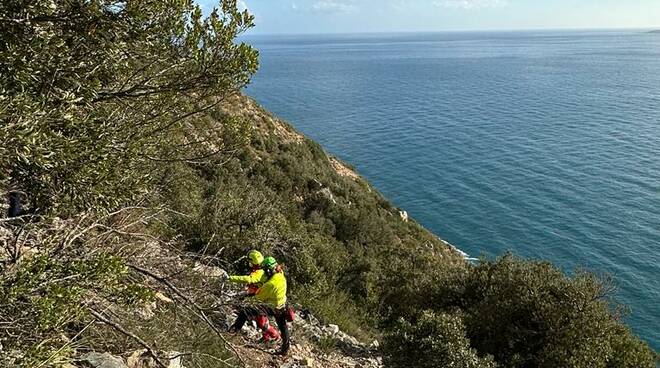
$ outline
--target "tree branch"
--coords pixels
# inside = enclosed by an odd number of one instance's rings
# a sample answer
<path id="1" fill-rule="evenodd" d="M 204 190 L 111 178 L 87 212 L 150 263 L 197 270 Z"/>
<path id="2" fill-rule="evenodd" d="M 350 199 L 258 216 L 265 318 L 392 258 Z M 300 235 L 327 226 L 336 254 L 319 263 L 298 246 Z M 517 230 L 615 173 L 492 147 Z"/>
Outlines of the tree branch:
<path id="1" fill-rule="evenodd" d="M 145 342 L 141 338 L 134 334 L 128 331 L 118 324 L 109 320 L 102 315 L 98 312 L 90 308 L 89 309 L 90 313 L 98 320 L 110 326 L 116 330 L 129 337 L 133 339 L 144 348 L 146 349 L 149 354 L 153 357 L 158 365 L 162 368 L 168 368 L 160 359 L 155 351 Z"/>
<path id="2" fill-rule="evenodd" d="M 206 323 L 217 335 L 222 340 L 224 344 L 232 350 L 239 360 L 242 366 L 245 367 L 246 363 L 233 345 L 226 340 L 217 327 L 208 317 L 204 312 L 204 310 L 193 300 L 180 291 L 178 288 L 165 278 L 155 274 L 153 272 L 132 264 L 127 264 L 127 266 L 162 283 L 170 289 L 182 299 L 195 309 L 194 311 L 200 319 Z"/>

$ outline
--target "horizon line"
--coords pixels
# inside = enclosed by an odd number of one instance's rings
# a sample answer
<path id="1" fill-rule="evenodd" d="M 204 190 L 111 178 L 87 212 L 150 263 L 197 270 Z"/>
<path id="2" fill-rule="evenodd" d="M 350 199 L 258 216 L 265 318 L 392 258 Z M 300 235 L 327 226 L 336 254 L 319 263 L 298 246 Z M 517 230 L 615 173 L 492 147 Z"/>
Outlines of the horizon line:
<path id="1" fill-rule="evenodd" d="M 506 33 L 511 32 L 555 31 L 648 31 L 660 30 L 660 26 L 633 27 L 623 26 L 621 27 L 549 27 L 527 28 L 510 28 L 470 29 L 426 30 L 405 30 L 383 31 L 329 32 L 308 32 L 290 33 L 280 32 L 266 33 L 258 32 L 254 33 L 249 31 L 239 36 L 241 37 L 254 36 L 322 36 L 361 35 L 375 35 L 398 34 L 428 34 L 451 33 L 461 33 L 500 32 Z"/>

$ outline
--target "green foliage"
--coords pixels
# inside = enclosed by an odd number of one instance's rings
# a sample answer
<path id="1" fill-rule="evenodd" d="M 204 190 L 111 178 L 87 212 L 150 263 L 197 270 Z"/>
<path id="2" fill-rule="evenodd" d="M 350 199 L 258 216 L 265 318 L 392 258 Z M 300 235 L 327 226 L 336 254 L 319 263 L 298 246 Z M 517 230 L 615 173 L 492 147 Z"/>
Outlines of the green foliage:
<path id="1" fill-rule="evenodd" d="M 460 317 L 443 313 L 437 314 L 426 310 L 414 324 L 401 320 L 393 330 L 386 338 L 383 349 L 386 353 L 386 364 L 391 367 L 450 368 L 488 368 L 497 366 L 491 356 L 480 357 L 475 349 L 471 347 L 470 342 L 466 335 L 465 328 Z"/>
<path id="2" fill-rule="evenodd" d="M 85 321 L 87 312 L 84 302 L 92 290 L 100 298 L 118 299 L 125 291 L 136 287 L 125 281 L 127 270 L 120 258 L 102 253 L 87 257 L 83 258 L 69 256 L 55 257 L 45 255 L 32 257 L 26 260 L 11 272 L 3 272 L 0 281 L 0 313 L 6 326 L 0 329 L 0 340 L 3 344 L 3 350 L 19 352 L 11 363 L 19 367 L 31 367 L 46 361 L 56 361 L 70 353 L 66 343 L 61 338 L 62 332 Z M 0 359 L 0 363 L 6 364 L 10 363 Z"/>
<path id="3" fill-rule="evenodd" d="M 269 244 L 263 251 L 274 255 L 286 265 L 292 299 L 305 305 L 326 321 L 339 324 L 342 329 L 367 339 L 375 327 L 391 332 L 389 339 L 392 350 L 399 344 L 402 366 L 411 357 L 404 354 L 427 333 L 433 319 L 442 345 L 452 346 L 454 350 L 443 352 L 450 361 L 460 355 L 465 364 L 489 366 L 495 362 L 502 367 L 616 367 L 649 362 L 650 350 L 630 335 L 610 311 L 607 298 L 608 286 L 592 275 L 583 272 L 569 278 L 550 264 L 522 261 L 509 257 L 469 267 L 443 244 L 414 222 L 403 222 L 396 209 L 365 183 L 337 175 L 316 145 L 306 141 L 284 143 L 268 131 L 254 130 L 251 145 L 238 154 L 236 159 L 221 168 L 198 167 L 185 170 L 187 184 L 201 189 L 193 207 L 204 209 L 175 227 L 188 237 L 195 250 L 204 250 L 213 254 L 221 249 L 228 258 L 240 257 L 251 248 Z M 432 360 L 421 348 L 419 360 L 442 366 L 445 360 Z M 257 117 L 264 112 L 248 110 L 245 114 Z M 184 193 L 188 189 L 175 187 L 171 190 Z"/>
<path id="4" fill-rule="evenodd" d="M 549 263 L 522 261 L 509 255 L 494 261 L 483 261 L 468 272 L 447 274 L 440 277 L 425 306 L 439 312 L 450 313 L 459 312 L 472 347 L 482 354 L 492 355 L 500 366 L 507 367 L 625 367 L 634 365 L 641 367 L 653 367 L 653 353 L 646 345 L 633 338 L 610 310 L 607 297 L 612 285 L 591 274 L 581 272 L 569 278 Z"/>
<path id="5" fill-rule="evenodd" d="M 148 342 L 156 342 L 159 350 L 165 352 L 183 352 L 182 364 L 187 367 L 198 367 L 239 366 L 235 356 L 227 348 L 221 337 L 199 320 L 195 313 L 188 309 L 172 305 L 159 308 L 155 317 L 146 320 L 138 318 L 129 309 L 122 313 L 118 311 L 117 319 L 121 321 L 123 327 Z M 142 350 L 143 346 L 139 345 L 135 340 L 122 334 L 117 334 L 113 328 L 104 325 L 97 328 L 88 330 L 81 334 L 80 339 L 87 348 L 99 351 L 106 351 L 118 354 Z"/>
<path id="6" fill-rule="evenodd" d="M 197 160 L 214 154 L 233 150 L 245 131 L 237 121 L 229 119 L 223 124 L 199 117 L 221 99 L 246 85 L 257 67 L 257 52 L 246 44 L 234 44 L 235 36 L 252 26 L 253 16 L 237 10 L 235 0 L 222 0 L 219 10 L 204 18 L 199 7 L 191 1 L 132 1 L 26 0 L 3 3 L 0 9 L 0 121 L 0 182 L 26 193 L 34 208 L 42 212 L 70 212 L 92 208 L 104 210 L 117 207 L 153 188 L 163 163 L 181 160 Z"/>
<path id="7" fill-rule="evenodd" d="M 660 363 L 660 356 L 656 353 L 652 352 L 648 345 L 632 334 L 630 330 L 624 326 L 620 325 L 614 327 L 614 333 L 612 334 L 610 342 L 613 353 L 612 357 L 607 363 L 607 368 L 657 367 Z"/>
<path id="8" fill-rule="evenodd" d="M 182 234 L 190 250 L 213 255 L 220 251 L 224 259 L 238 259 L 254 247 L 273 255 L 286 266 L 291 300 L 303 304 L 323 320 L 337 324 L 345 331 L 366 339 L 383 318 L 410 309 L 411 300 L 421 299 L 433 275 L 429 270 L 437 265 L 437 257 L 444 257 L 443 264 L 462 263 L 445 245 L 414 222 L 403 222 L 397 210 L 360 179 L 342 177 L 334 171 L 327 156 L 317 144 L 308 140 L 284 141 L 273 131 L 261 127 L 251 132 L 251 143 L 222 165 L 211 163 L 203 165 L 177 165 L 169 174 L 173 179 L 165 192 L 169 207 L 188 214 L 185 218 L 173 216 L 171 224 L 175 234 Z M 233 117 L 254 122 L 269 120 L 268 114 L 243 98 L 236 104 L 241 112 Z M 232 272 L 245 272 L 244 262 L 224 265 Z"/>

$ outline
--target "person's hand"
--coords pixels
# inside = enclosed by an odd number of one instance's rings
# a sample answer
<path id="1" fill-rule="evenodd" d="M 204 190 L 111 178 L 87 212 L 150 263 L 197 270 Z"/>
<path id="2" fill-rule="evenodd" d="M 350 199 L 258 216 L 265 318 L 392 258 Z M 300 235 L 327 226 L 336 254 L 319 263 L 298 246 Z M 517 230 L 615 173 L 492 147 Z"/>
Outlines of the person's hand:
<path id="1" fill-rule="evenodd" d="M 218 276 L 219 280 L 219 281 L 224 282 L 228 281 L 229 277 L 228 273 L 226 271 L 222 270 L 222 273 Z"/>

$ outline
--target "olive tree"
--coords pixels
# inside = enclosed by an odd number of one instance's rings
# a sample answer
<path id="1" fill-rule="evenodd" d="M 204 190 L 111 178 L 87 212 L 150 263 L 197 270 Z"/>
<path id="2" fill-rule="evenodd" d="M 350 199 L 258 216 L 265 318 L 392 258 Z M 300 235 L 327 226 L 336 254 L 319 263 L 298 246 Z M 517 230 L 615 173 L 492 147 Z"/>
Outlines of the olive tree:
<path id="1" fill-rule="evenodd" d="M 234 0 L 223 0 L 207 17 L 191 0 L 17 0 L 0 4 L 0 173 L 0 186 L 24 192 L 36 210 L 41 212 L 116 207 L 147 191 L 158 178 L 159 171 L 167 162 L 200 160 L 232 149 L 232 143 L 240 143 L 245 134 L 240 122 L 229 119 L 219 122 L 206 116 L 215 106 L 247 84 L 258 66 L 257 51 L 245 44 L 236 42 L 236 37 L 253 25 L 253 17 L 246 11 L 239 11 Z"/>

